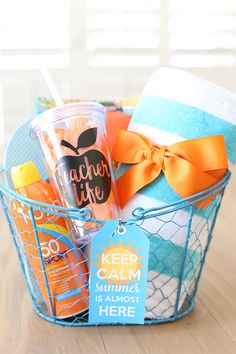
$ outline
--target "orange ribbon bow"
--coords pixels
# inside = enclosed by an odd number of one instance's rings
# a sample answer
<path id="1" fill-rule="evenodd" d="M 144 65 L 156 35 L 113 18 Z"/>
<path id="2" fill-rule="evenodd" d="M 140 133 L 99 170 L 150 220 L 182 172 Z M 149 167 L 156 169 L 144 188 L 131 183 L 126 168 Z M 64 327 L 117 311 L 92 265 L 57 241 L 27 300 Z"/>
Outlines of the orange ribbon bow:
<path id="1" fill-rule="evenodd" d="M 132 196 L 139 190 L 156 179 L 162 171 L 173 190 L 183 198 L 188 197 L 204 190 L 212 186 L 219 181 L 225 175 L 228 165 L 226 148 L 223 135 L 205 137 L 183 141 L 169 146 L 156 146 L 146 137 L 141 134 L 135 132 L 119 130 L 112 151 L 112 157 L 115 161 L 133 165 L 117 180 L 117 184 L 121 207 L 123 207 Z"/>

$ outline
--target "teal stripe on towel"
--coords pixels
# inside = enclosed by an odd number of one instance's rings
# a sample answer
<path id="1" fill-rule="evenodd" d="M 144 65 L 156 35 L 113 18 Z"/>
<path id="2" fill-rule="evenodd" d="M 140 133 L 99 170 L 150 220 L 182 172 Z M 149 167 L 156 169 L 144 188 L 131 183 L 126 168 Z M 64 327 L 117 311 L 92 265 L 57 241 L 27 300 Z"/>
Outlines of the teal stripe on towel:
<path id="1" fill-rule="evenodd" d="M 148 270 L 152 270 L 160 274 L 163 274 L 171 278 L 179 278 L 181 270 L 184 254 L 184 248 L 172 243 L 171 241 L 167 241 L 160 238 L 161 237 L 147 235 L 150 240 L 150 250 Z M 201 261 L 201 254 L 196 251 L 192 251 L 191 249 L 187 251 L 184 271 L 183 276 L 183 280 L 191 280 L 199 266 Z"/>
<path id="2" fill-rule="evenodd" d="M 223 134 L 225 138 L 229 160 L 234 164 L 236 164 L 236 126 L 221 119 L 215 116 L 205 112 L 195 107 L 193 107 L 168 99 L 155 96 L 141 96 L 139 103 L 135 111 L 132 119 L 132 123 L 138 123 L 148 125 L 180 136 L 186 139 L 198 138 L 203 136 Z"/>
<path id="3" fill-rule="evenodd" d="M 174 202 L 179 201 L 182 199 L 170 186 L 167 181 L 162 172 L 155 181 L 138 191 L 139 194 L 144 195 L 155 201 L 162 201 L 163 205 L 167 205 Z M 212 211 L 211 204 L 206 208 L 202 209 L 200 208 L 194 207 L 194 213 L 199 216 L 207 218 L 212 221 L 214 214 Z M 117 179 L 126 172 L 130 165 L 124 164 L 120 164 L 116 172 L 116 179 Z M 188 206 L 187 208 L 183 209 L 187 212 L 189 212 Z M 141 207 L 143 205 L 137 205 L 137 207 Z M 158 205 L 159 207 L 159 202 Z"/>
<path id="4" fill-rule="evenodd" d="M 157 200 L 163 202 L 163 205 L 167 205 L 176 201 L 178 201 L 182 199 L 171 187 L 168 183 L 163 173 L 161 173 L 157 179 L 150 184 L 141 189 L 138 193 L 146 196 L 154 200 Z M 214 216 L 214 212 L 212 210 L 211 204 L 206 208 L 200 208 L 194 207 L 194 213 L 199 216 L 207 218 L 211 221 Z M 187 208 L 183 209 L 189 212 Z M 219 194 L 216 198 L 220 198 Z"/>

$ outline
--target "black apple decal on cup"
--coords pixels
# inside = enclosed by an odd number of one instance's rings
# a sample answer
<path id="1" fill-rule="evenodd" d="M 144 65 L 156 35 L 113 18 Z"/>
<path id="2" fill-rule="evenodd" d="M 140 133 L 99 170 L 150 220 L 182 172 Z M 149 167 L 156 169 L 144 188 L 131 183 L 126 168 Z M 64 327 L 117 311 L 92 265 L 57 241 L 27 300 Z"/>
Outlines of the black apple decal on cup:
<path id="1" fill-rule="evenodd" d="M 61 145 L 70 149 L 75 152 L 76 156 L 69 155 L 61 157 L 56 165 L 56 171 L 55 176 L 62 195 L 65 201 L 72 207 L 84 208 L 86 205 L 95 203 L 102 204 L 108 199 L 111 191 L 111 175 L 109 165 L 104 155 L 98 150 L 93 149 L 87 151 L 82 154 L 80 152 L 80 148 L 87 148 L 95 144 L 97 139 L 97 127 L 93 128 L 90 128 L 85 131 L 78 137 L 77 146 L 75 147 L 68 142 L 64 140 L 61 141 Z"/>

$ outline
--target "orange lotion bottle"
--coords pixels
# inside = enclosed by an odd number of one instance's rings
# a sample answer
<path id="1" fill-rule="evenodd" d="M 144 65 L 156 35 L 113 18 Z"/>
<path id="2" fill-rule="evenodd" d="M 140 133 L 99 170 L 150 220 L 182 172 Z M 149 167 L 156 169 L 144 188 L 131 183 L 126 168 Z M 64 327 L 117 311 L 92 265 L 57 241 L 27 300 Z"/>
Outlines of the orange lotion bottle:
<path id="1" fill-rule="evenodd" d="M 69 239 L 65 219 L 49 212 L 34 208 L 30 210 L 30 208 L 22 203 L 17 202 L 13 202 L 12 207 L 12 212 L 15 219 L 17 228 L 24 246 L 24 250 L 48 309 L 48 312 L 51 317 L 54 312 L 55 317 L 60 318 L 67 318 L 83 312 L 88 309 L 89 294 L 87 289 L 88 277 L 88 272 L 85 260 L 80 252 Z M 12 168 L 11 173 L 14 186 L 17 192 L 25 197 L 48 204 L 56 205 L 60 205 L 59 199 L 50 184 L 41 179 L 38 171 L 34 163 L 31 161 Z M 37 229 L 37 235 L 34 231 L 34 226 L 32 222 L 32 217 L 34 218 Z M 48 292 L 45 281 L 47 281 L 50 294 Z"/>

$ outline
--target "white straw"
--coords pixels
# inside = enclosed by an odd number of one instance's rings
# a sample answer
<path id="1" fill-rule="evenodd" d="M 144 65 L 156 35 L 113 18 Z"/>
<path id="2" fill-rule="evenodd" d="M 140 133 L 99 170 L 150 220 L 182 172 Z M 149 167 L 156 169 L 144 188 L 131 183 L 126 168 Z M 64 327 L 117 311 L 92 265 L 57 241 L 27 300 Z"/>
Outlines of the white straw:
<path id="1" fill-rule="evenodd" d="M 62 105 L 63 103 L 63 102 L 56 86 L 48 69 L 47 69 L 43 67 L 40 70 L 46 82 L 50 92 L 57 106 Z"/>

